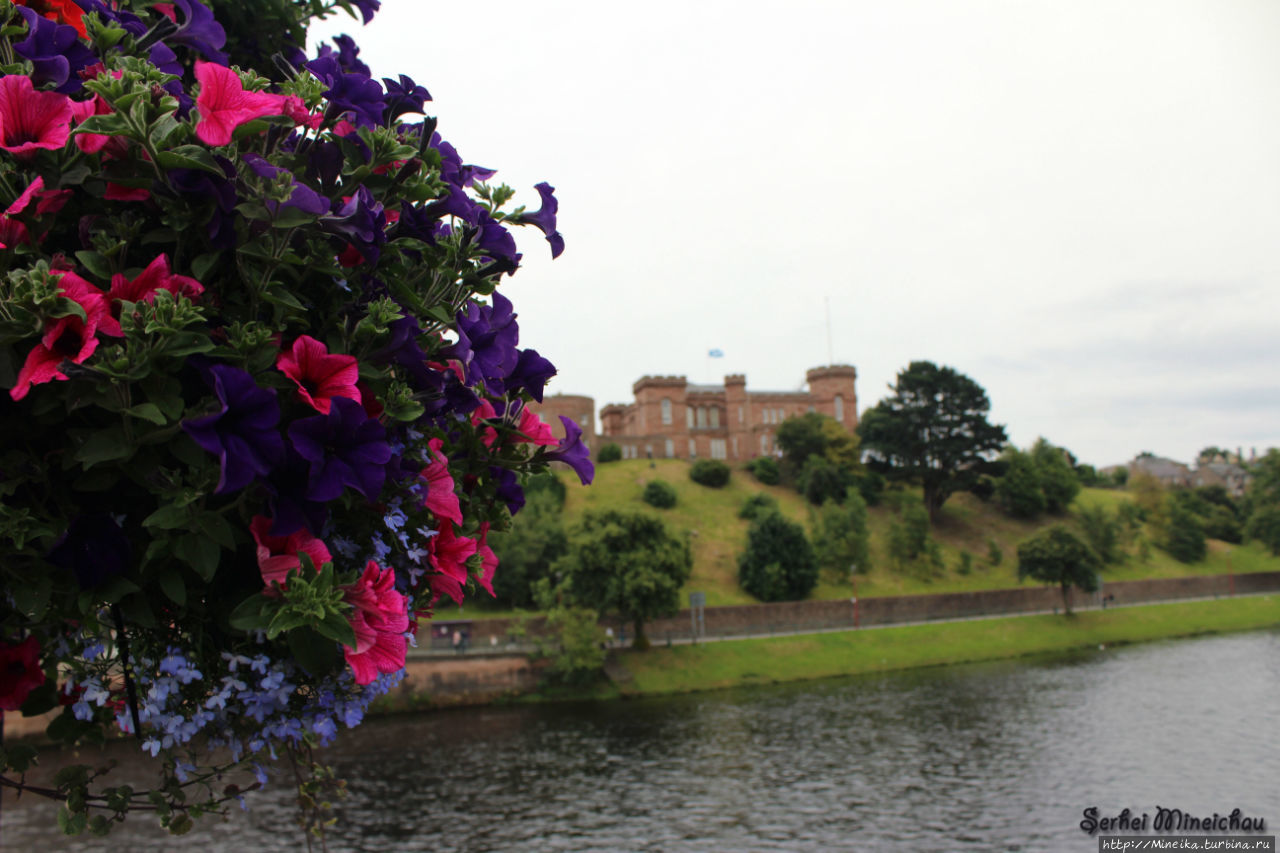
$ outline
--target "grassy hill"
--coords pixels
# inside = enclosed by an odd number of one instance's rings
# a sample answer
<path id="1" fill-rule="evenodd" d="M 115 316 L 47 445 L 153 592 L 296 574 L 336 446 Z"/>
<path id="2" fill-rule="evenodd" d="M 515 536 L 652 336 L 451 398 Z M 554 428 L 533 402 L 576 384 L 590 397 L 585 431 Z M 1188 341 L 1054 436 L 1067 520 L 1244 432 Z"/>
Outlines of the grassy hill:
<path id="1" fill-rule="evenodd" d="M 689 533 L 694 557 L 693 576 L 680 597 L 687 602 L 687 592 L 704 591 L 709 606 L 756 603 L 737 584 L 737 560 L 745 545 L 748 522 L 737 517 L 746 498 L 762 491 L 774 496 L 784 514 L 810 528 L 810 507 L 799 494 L 785 486 L 763 486 L 745 471 L 735 468 L 728 486 L 713 490 L 690 481 L 685 460 L 623 460 L 597 466 L 594 484 L 583 488 L 571 472 L 560 472 L 568 490 L 565 511 L 570 525 L 589 509 L 611 507 L 643 509 L 659 515 L 674 529 Z M 894 512 L 885 506 L 870 507 L 872 570 L 856 577 L 856 594 L 865 597 L 1018 587 L 1016 545 L 1043 527 L 1061 521 L 1072 523 L 1072 515 L 1025 521 L 1010 518 L 994 506 L 964 492 L 950 497 L 932 534 L 941 546 L 945 567 L 940 576 L 926 579 L 897 573 L 889 563 L 886 539 Z M 1252 571 L 1280 570 L 1280 562 L 1256 542 L 1234 547 L 1211 539 L 1206 561 L 1192 565 L 1182 564 L 1154 546 L 1146 563 L 1132 555 L 1125 564 L 1106 568 L 1104 581 Z M 640 499 L 644 487 L 651 479 L 663 479 L 677 491 L 678 504 L 670 510 L 654 510 Z M 1111 507 L 1130 498 L 1125 492 L 1085 488 L 1070 509 L 1091 505 Z M 811 596 L 817 599 L 847 598 L 855 591 L 848 582 L 824 576 Z M 1003 562 L 993 567 L 988 560 L 988 539 L 993 539 L 1003 553 Z M 973 570 L 966 576 L 957 571 L 960 551 L 971 553 Z M 466 609 L 469 616 L 486 611 L 483 601 L 471 600 Z M 453 607 L 439 607 L 437 619 L 458 615 Z"/>

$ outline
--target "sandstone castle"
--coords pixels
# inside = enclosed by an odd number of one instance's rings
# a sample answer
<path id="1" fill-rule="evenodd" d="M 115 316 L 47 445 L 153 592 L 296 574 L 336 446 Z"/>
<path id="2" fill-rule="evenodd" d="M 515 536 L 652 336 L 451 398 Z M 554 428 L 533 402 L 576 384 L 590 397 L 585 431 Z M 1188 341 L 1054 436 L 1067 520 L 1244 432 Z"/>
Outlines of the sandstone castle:
<path id="1" fill-rule="evenodd" d="M 570 417 L 580 425 L 593 450 L 610 441 L 621 446 L 624 458 L 709 458 L 736 462 L 774 453 L 776 428 L 785 418 L 813 411 L 828 415 L 853 432 L 857 427 L 856 370 L 853 366 L 835 365 L 807 370 L 807 391 L 750 391 L 742 374 L 726 375 L 722 385 L 691 384 L 684 376 L 644 376 L 633 384 L 634 402 L 627 404 L 608 404 L 600 412 L 600 428 L 597 434 L 593 398 L 577 395 L 548 395 L 536 411 L 557 428 L 559 415 Z"/>

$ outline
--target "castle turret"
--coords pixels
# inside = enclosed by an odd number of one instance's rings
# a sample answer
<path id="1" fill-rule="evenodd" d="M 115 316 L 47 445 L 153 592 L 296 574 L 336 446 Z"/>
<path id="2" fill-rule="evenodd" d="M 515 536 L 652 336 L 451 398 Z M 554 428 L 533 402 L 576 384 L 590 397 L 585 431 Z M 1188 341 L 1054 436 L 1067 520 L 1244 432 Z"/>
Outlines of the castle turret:
<path id="1" fill-rule="evenodd" d="M 812 368 L 806 372 L 806 377 L 813 400 L 812 404 L 818 412 L 829 416 L 840 422 L 851 432 L 855 431 L 858 423 L 856 390 L 855 392 L 856 368 L 848 365 L 834 365 L 824 367 Z"/>

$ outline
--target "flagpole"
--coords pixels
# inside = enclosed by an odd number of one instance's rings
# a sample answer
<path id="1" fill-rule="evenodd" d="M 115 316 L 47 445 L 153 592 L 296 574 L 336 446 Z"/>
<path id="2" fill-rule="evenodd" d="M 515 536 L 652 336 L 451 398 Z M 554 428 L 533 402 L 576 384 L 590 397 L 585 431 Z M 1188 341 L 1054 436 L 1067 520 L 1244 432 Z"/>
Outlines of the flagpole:
<path id="1" fill-rule="evenodd" d="M 831 330 L 830 307 L 830 300 L 829 294 L 825 296 L 826 318 L 826 324 L 828 351 L 828 366 L 834 365 Z"/>

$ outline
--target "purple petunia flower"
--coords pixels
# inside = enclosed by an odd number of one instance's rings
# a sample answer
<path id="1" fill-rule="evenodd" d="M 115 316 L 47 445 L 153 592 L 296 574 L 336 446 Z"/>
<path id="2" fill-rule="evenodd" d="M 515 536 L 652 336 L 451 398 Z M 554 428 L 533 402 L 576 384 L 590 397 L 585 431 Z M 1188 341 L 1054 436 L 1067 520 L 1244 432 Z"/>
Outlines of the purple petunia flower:
<path id="1" fill-rule="evenodd" d="M 368 24 L 374 16 L 375 12 L 379 10 L 381 4 L 381 0 L 352 0 L 353 5 L 357 7 L 361 13 L 364 24 Z"/>
<path id="2" fill-rule="evenodd" d="M 72 572 L 82 589 L 93 589 L 110 579 L 126 572 L 131 564 L 132 549 L 128 537 L 108 513 L 90 513 L 76 518 L 65 533 L 57 540 L 48 555 L 49 562 Z"/>
<path id="3" fill-rule="evenodd" d="M 386 94 L 387 109 L 385 121 L 392 123 L 401 116 L 408 113 L 423 114 L 426 102 L 433 99 L 427 89 L 417 84 L 408 76 L 401 74 L 398 81 L 394 81 L 389 78 L 383 78 Z"/>
<path id="4" fill-rule="evenodd" d="M 479 228 L 475 237 L 475 243 L 493 263 L 493 268 L 485 271 L 498 274 L 514 272 L 518 266 L 522 256 L 517 250 L 513 236 L 485 210 L 481 207 L 478 224 Z"/>
<path id="5" fill-rule="evenodd" d="M 469 196 L 462 188 L 450 185 L 447 189 L 447 195 L 433 202 L 425 208 L 423 212 L 426 217 L 438 219 L 444 216 L 452 216 L 462 220 L 474 226 L 479 224 L 481 215 L 485 213 L 484 209 Z"/>
<path id="6" fill-rule="evenodd" d="M 522 509 L 525 503 L 524 491 L 515 472 L 507 468 L 491 467 L 490 472 L 497 482 L 496 496 L 505 503 L 510 513 L 514 516 Z"/>
<path id="7" fill-rule="evenodd" d="M 558 202 L 554 195 L 554 188 L 545 181 L 535 186 L 542 199 L 542 205 L 539 210 L 533 213 L 525 213 L 516 218 L 517 223 L 535 225 L 542 231 L 552 248 L 552 257 L 556 259 L 564 250 L 564 240 L 557 230 L 557 222 Z"/>
<path id="8" fill-rule="evenodd" d="M 386 108 L 383 88 L 366 74 L 356 72 L 350 73 L 343 70 L 338 58 L 329 53 L 308 62 L 307 67 L 315 77 L 328 86 L 324 96 L 339 114 L 350 113 L 355 124 L 362 127 L 381 125 Z"/>
<path id="9" fill-rule="evenodd" d="M 221 249 L 233 248 L 236 242 L 235 225 L 236 214 L 235 210 L 238 200 L 233 181 L 236 176 L 235 168 L 229 159 L 214 154 L 215 161 L 223 171 L 224 176 L 219 178 L 203 170 L 177 168 L 169 170 L 169 182 L 177 193 L 190 203 L 198 206 L 211 201 L 212 207 L 207 227 L 207 236 L 214 247 Z"/>
<path id="10" fill-rule="evenodd" d="M 226 66 L 229 58 L 221 51 L 226 42 L 226 33 L 222 26 L 216 21 L 212 12 L 197 0 L 174 0 L 173 6 L 182 12 L 182 18 L 175 33 L 166 37 L 167 43 L 183 45 L 201 54 L 205 59 Z"/>
<path id="11" fill-rule="evenodd" d="M 483 379 L 489 392 L 498 396 L 503 390 L 503 379 L 517 367 L 519 356 L 516 346 L 519 334 L 516 316 L 508 299 L 495 292 L 491 298 L 492 304 L 488 306 L 469 303 L 465 312 L 456 316 L 460 339 L 449 351 L 448 357 L 461 359 L 465 352 L 468 356 L 463 363 L 469 385 Z"/>
<path id="12" fill-rule="evenodd" d="M 343 34 L 333 38 L 334 43 L 338 46 L 338 53 L 337 58 L 340 65 L 347 72 L 360 74 L 367 77 L 372 77 L 372 72 L 369 67 L 358 58 L 360 49 L 349 35 Z M 322 46 L 319 55 L 328 55 L 331 50 L 328 46 Z"/>
<path id="13" fill-rule="evenodd" d="M 266 205 L 269 211 L 274 214 L 281 208 L 295 208 L 312 215 L 319 216 L 329 212 L 330 202 L 314 190 L 293 180 L 292 185 L 293 189 L 289 199 L 283 202 L 267 201 Z M 257 176 L 273 181 L 282 174 L 288 174 L 285 170 L 274 166 L 268 161 L 256 153 L 246 152 L 241 158 Z"/>
<path id="14" fill-rule="evenodd" d="M 377 420 L 369 418 L 360 404 L 346 397 L 334 397 L 328 415 L 319 415 L 295 421 L 288 429 L 289 438 L 297 453 L 311 464 L 306 499 L 314 501 L 328 501 L 339 497 L 345 487 L 351 487 L 370 500 L 377 499 L 385 480 L 386 466 L 392 456 L 392 450 L 385 440 L 385 430 Z"/>
<path id="15" fill-rule="evenodd" d="M 286 446 L 281 463 L 275 467 L 265 481 L 266 488 L 270 495 L 268 502 L 268 514 L 273 522 L 269 533 L 273 536 L 288 536 L 303 528 L 316 534 L 323 529 L 328 516 L 326 505 L 307 499 L 310 475 L 310 463 L 296 452 L 291 446 Z"/>
<path id="16" fill-rule="evenodd" d="M 556 450 L 546 453 L 542 458 L 546 461 L 559 461 L 571 467 L 579 477 L 582 485 L 591 484 L 594 474 L 594 466 L 590 459 L 589 449 L 581 441 L 582 430 L 572 418 L 562 415 L 560 419 L 565 428 L 566 434 Z"/>
<path id="17" fill-rule="evenodd" d="M 98 57 L 81 41 L 75 28 L 42 17 L 29 8 L 19 6 L 18 10 L 28 25 L 28 36 L 21 41 L 13 43 L 13 49 L 21 57 L 31 61 L 33 66 L 32 83 L 39 88 L 52 83 L 55 91 L 64 94 L 79 92 L 84 86 L 78 72 L 98 62 Z"/>
<path id="18" fill-rule="evenodd" d="M 386 218 L 382 203 L 377 201 L 367 187 L 361 185 L 355 194 L 344 201 L 337 200 L 333 202 L 334 212 L 320 220 L 320 227 L 327 232 L 344 238 L 350 242 L 370 264 L 376 264 L 380 253 L 380 248 L 387 240 L 385 229 Z"/>
<path id="19" fill-rule="evenodd" d="M 443 140 L 439 133 L 433 133 L 429 145 L 438 151 L 441 156 L 441 176 L 446 182 L 458 187 L 469 187 L 476 181 L 486 181 L 494 175 L 497 171 L 463 163 L 460 156 L 454 147 L 448 142 Z"/>
<path id="20" fill-rule="evenodd" d="M 283 456 L 284 445 L 277 428 L 281 416 L 275 390 L 259 387 L 248 372 L 226 365 L 215 365 L 207 370 L 207 379 L 211 377 L 215 394 L 221 403 L 221 410 L 210 415 L 183 422 L 182 427 L 205 451 L 219 456 L 221 468 L 220 479 L 215 493 L 220 494 L 240 489 L 250 484 L 257 477 L 267 475 Z"/>
<path id="21" fill-rule="evenodd" d="M 76 4 L 86 13 L 97 13 L 104 22 L 114 23 L 135 37 L 140 39 L 146 34 L 148 27 L 137 15 L 122 9 L 115 9 L 100 0 L 75 0 Z"/>
<path id="22" fill-rule="evenodd" d="M 524 389 L 540 404 L 543 400 L 543 392 L 546 384 L 557 372 L 556 367 L 548 360 L 542 357 L 533 348 L 520 351 L 516 366 L 506 377 L 505 386 L 508 394 L 515 394 Z"/>

